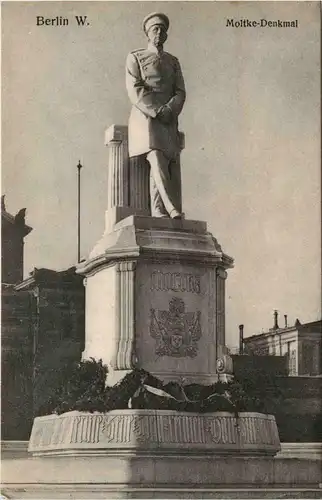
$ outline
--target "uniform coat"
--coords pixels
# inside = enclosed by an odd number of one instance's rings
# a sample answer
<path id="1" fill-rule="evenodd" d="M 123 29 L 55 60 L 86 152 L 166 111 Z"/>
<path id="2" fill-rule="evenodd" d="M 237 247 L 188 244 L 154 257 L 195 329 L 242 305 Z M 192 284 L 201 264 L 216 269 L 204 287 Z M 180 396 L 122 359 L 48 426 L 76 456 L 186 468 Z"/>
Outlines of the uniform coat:
<path id="1" fill-rule="evenodd" d="M 166 52 L 157 53 L 147 49 L 138 49 L 128 55 L 126 63 L 126 87 L 132 106 L 129 122 L 129 157 L 145 154 L 152 150 L 161 150 L 168 159 L 173 159 L 179 151 L 178 122 L 178 116 L 182 110 L 186 95 L 184 82 L 179 62 L 177 58 Z M 158 116 L 158 111 L 164 106 L 170 108 L 172 117 L 170 123 L 162 123 Z"/>

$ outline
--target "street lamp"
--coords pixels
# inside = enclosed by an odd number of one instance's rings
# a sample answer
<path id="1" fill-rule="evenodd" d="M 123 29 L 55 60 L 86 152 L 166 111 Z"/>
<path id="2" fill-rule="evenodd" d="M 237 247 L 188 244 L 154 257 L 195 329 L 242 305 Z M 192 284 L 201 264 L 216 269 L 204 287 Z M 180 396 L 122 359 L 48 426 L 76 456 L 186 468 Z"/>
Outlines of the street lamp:
<path id="1" fill-rule="evenodd" d="M 77 261 L 79 264 L 80 260 L 80 173 L 82 166 L 80 162 L 80 160 L 77 165 L 78 173 L 78 198 L 77 217 L 78 228 L 77 245 Z"/>

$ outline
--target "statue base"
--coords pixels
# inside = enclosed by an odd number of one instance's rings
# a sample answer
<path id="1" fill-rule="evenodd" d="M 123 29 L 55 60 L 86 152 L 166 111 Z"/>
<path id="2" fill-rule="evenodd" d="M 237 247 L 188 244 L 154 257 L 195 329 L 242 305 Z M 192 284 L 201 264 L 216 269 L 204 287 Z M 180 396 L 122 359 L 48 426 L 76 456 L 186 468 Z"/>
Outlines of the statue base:
<path id="1" fill-rule="evenodd" d="M 275 419 L 272 415 L 244 412 L 239 414 L 237 419 L 232 413 L 222 412 L 201 414 L 163 410 L 114 410 L 104 414 L 73 411 L 59 415 L 52 415 L 35 418 L 28 449 L 35 455 L 85 455 L 94 454 L 116 455 L 132 453 L 138 455 L 150 452 L 168 454 L 186 453 L 200 455 L 207 453 L 217 455 L 274 456 L 281 448 Z"/>
<path id="2" fill-rule="evenodd" d="M 87 260 L 78 265 L 77 272 L 86 277 L 86 337 L 83 358 L 101 359 L 109 368 L 108 384 L 113 385 L 129 371 L 135 368 L 142 368 L 164 381 L 185 379 L 189 383 L 211 384 L 217 380 L 216 363 L 218 346 L 224 344 L 225 287 L 226 269 L 232 267 L 233 259 L 224 253 L 217 241 L 208 231 L 206 222 L 137 216 L 130 216 L 113 225 L 113 230 L 107 231 L 94 247 Z"/>
<path id="3" fill-rule="evenodd" d="M 272 456 L 280 449 L 275 421 L 271 416 L 253 413 L 240 413 L 238 426 L 233 415 L 225 413 L 197 414 L 163 411 L 122 410 L 103 414 L 94 414 L 75 412 L 36 418 L 28 449 L 35 455 L 17 460 L 2 460 L 2 494 L 14 499 L 115 499 L 155 499 L 174 498 L 178 499 L 275 498 L 316 498 L 320 496 L 321 466 L 320 460 L 288 459 Z"/>

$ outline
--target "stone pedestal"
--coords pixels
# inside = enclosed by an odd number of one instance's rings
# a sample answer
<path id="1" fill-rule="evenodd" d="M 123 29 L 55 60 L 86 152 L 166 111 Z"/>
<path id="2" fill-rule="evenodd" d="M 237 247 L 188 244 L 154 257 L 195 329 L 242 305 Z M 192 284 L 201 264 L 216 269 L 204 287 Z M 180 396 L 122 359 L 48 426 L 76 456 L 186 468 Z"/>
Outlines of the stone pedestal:
<path id="1" fill-rule="evenodd" d="M 136 367 L 143 368 L 164 380 L 184 378 L 191 382 L 210 383 L 217 379 L 216 368 L 217 345 L 225 343 L 225 289 L 226 269 L 232 266 L 233 259 L 223 253 L 220 246 L 207 230 L 206 223 L 198 221 L 175 220 L 150 217 L 149 197 L 149 166 L 144 156 L 128 159 L 127 126 L 113 125 L 107 129 L 105 139 L 109 154 L 108 200 L 105 220 L 105 233 L 94 247 L 87 260 L 78 265 L 77 272 L 85 276 L 86 292 L 86 343 L 83 357 L 101 359 L 109 368 L 109 384 L 115 383 L 128 371 Z M 181 178 L 180 159 L 179 154 L 176 160 L 175 176 L 176 192 L 181 204 Z M 181 132 L 181 150 L 184 146 L 184 136 Z"/>
<path id="2" fill-rule="evenodd" d="M 87 260 L 79 265 L 77 272 L 86 276 L 86 340 L 84 358 L 101 358 L 109 369 L 109 383 L 116 383 L 127 371 L 136 367 L 143 368 L 165 381 L 185 378 L 187 382 L 212 383 L 217 379 L 216 364 L 218 339 L 224 342 L 224 280 L 226 276 L 226 269 L 232 266 L 232 259 L 222 251 L 221 247 L 208 231 L 204 222 L 196 221 L 163 219 L 149 217 L 131 216 L 114 225 L 113 231 L 104 234 L 102 238 L 95 246 Z"/>

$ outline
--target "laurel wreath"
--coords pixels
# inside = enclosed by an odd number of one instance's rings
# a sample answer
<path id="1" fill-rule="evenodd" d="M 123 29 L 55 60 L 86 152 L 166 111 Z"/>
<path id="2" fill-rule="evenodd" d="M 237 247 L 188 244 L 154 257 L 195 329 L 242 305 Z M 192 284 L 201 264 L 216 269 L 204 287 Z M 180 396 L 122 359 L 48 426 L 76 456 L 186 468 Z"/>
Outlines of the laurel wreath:
<path id="1" fill-rule="evenodd" d="M 92 359 L 67 365 L 57 372 L 57 369 L 49 377 L 47 372 L 45 378 L 38 377 L 38 386 L 35 391 L 42 396 L 37 407 L 37 415 L 58 414 L 74 410 L 89 412 L 107 412 L 120 409 L 148 409 L 182 411 L 200 413 L 220 411 L 230 412 L 236 415 L 242 411 L 257 411 L 263 413 L 274 413 L 271 409 L 271 403 L 278 395 L 271 384 L 261 382 L 259 377 L 255 379 L 247 376 L 242 380 L 233 380 L 229 382 L 217 382 L 211 385 L 193 384 L 188 384 L 183 380 L 165 383 L 148 372 L 142 369 L 136 369 L 127 374 L 119 383 L 111 387 L 106 386 L 107 368 L 102 362 Z"/>

